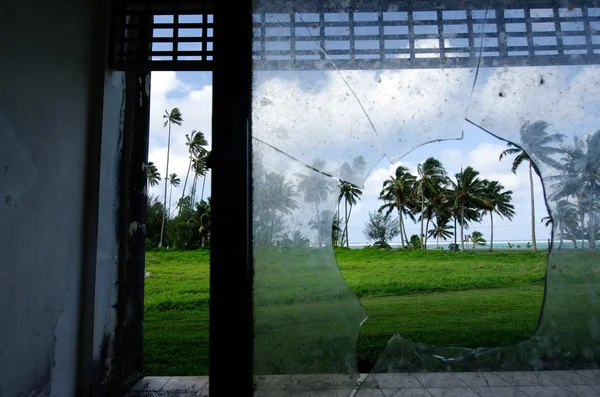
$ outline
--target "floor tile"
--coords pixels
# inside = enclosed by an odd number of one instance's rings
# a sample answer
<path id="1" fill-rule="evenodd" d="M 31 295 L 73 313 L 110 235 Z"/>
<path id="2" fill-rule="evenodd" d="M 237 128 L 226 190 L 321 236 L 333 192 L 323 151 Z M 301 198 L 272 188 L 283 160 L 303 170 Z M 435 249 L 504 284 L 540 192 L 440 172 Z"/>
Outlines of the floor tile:
<path id="1" fill-rule="evenodd" d="M 431 395 L 433 397 L 479 397 L 475 391 L 468 387 L 441 387 L 437 388 L 427 388 L 427 390 Z"/>
<path id="2" fill-rule="evenodd" d="M 474 387 L 487 387 L 506 386 L 510 386 L 510 384 L 502 379 L 497 375 L 493 373 L 489 372 L 470 372 L 466 373 L 454 373 L 454 375 L 464 382 L 469 386 Z"/>
<path id="3" fill-rule="evenodd" d="M 256 389 L 261 390 L 281 389 L 281 390 L 290 388 L 292 384 L 292 375 L 258 375 L 254 377 L 254 382 Z"/>
<path id="4" fill-rule="evenodd" d="M 512 385 L 517 386 L 549 386 L 554 384 L 544 377 L 538 372 L 532 371 L 526 372 L 525 370 L 520 372 L 495 372 L 495 374 Z"/>
<path id="5" fill-rule="evenodd" d="M 473 387 L 476 393 L 483 397 L 526 397 L 528 396 L 517 388 L 512 386 L 508 387 Z"/>
<path id="6" fill-rule="evenodd" d="M 573 393 L 579 397 L 596 397 L 600 396 L 600 385 L 577 385 L 573 386 L 565 386 L 563 387 Z"/>
<path id="7" fill-rule="evenodd" d="M 379 386 L 375 378 L 372 374 L 369 374 L 362 380 L 360 388 L 362 389 L 379 388 Z"/>
<path id="8" fill-rule="evenodd" d="M 577 385 L 598 384 L 595 380 L 590 379 L 573 371 L 542 371 L 542 376 L 546 378 L 556 385 L 562 386 L 563 385 Z"/>
<path id="9" fill-rule="evenodd" d="M 587 378 L 595 381 L 600 384 L 600 370 L 577 370 L 575 372 Z"/>
<path id="10" fill-rule="evenodd" d="M 349 397 L 353 396 L 354 388 L 336 388 L 336 393 L 337 397 Z"/>
<path id="11" fill-rule="evenodd" d="M 574 394 L 562 387 L 558 386 L 520 386 L 518 388 L 530 397 L 576 397 L 576 394 Z"/>
<path id="12" fill-rule="evenodd" d="M 392 389 L 397 388 L 409 388 L 422 387 L 421 383 L 411 374 L 405 373 L 393 373 L 387 374 L 373 374 L 373 376 L 380 388 L 388 388 Z"/>
<path id="13" fill-rule="evenodd" d="M 290 397 L 291 395 L 289 390 L 276 389 L 273 389 L 269 390 L 256 390 L 253 395 L 253 397 Z"/>
<path id="14" fill-rule="evenodd" d="M 384 395 L 380 389 L 362 389 L 361 387 L 355 395 L 357 397 L 384 397 Z"/>
<path id="15" fill-rule="evenodd" d="M 356 374 L 352 375 L 346 374 L 331 374 L 331 378 L 335 387 L 350 388 L 354 388 L 358 383 L 360 377 L 367 378 L 371 375 L 367 374 L 361 374 L 363 375 Z"/>
<path id="16" fill-rule="evenodd" d="M 398 389 L 381 389 L 385 397 L 431 397 L 431 395 L 426 389 L 422 388 L 402 388 Z"/>
<path id="17" fill-rule="evenodd" d="M 208 377 L 172 377 L 164 386 L 160 391 L 168 391 L 191 392 L 200 392 L 207 386 L 208 382 Z"/>
<path id="18" fill-rule="evenodd" d="M 170 377 L 144 377 L 133 386 L 130 391 L 149 391 L 147 392 L 157 391 L 164 387 L 167 382 L 172 378 Z"/>
<path id="19" fill-rule="evenodd" d="M 331 375 L 327 374 L 319 375 L 321 374 L 311 374 L 307 375 L 292 375 L 291 390 L 320 390 L 335 389 L 333 379 Z"/>
<path id="20" fill-rule="evenodd" d="M 421 383 L 423 387 L 428 388 L 434 388 L 457 387 L 466 387 L 465 383 L 452 373 L 416 373 L 412 375 Z"/>
<path id="21" fill-rule="evenodd" d="M 324 390 L 320 390 L 293 390 L 289 393 L 291 397 L 337 397 L 336 389 L 328 389 Z"/>

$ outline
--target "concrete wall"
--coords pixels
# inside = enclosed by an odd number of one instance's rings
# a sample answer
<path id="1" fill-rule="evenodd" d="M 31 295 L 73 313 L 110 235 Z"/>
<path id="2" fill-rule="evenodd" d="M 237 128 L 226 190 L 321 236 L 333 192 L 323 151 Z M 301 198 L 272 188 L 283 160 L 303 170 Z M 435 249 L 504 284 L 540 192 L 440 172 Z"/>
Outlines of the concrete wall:
<path id="1" fill-rule="evenodd" d="M 0 235 L 0 396 L 74 396 L 76 372 L 83 226 L 87 215 L 83 213 L 88 113 L 90 40 L 90 2 L 73 0 L 4 2 L 0 7 L 0 51 L 3 60 L 0 64 Z M 114 318 L 111 308 L 116 298 L 117 250 L 116 230 L 117 208 L 116 196 L 120 114 L 123 81 L 119 75 L 107 76 L 107 91 L 105 115 L 111 121 L 104 130 L 102 178 L 108 186 L 102 190 L 99 238 L 103 241 L 98 251 L 97 330 L 96 347 L 100 346 L 102 335 L 109 335 Z"/>

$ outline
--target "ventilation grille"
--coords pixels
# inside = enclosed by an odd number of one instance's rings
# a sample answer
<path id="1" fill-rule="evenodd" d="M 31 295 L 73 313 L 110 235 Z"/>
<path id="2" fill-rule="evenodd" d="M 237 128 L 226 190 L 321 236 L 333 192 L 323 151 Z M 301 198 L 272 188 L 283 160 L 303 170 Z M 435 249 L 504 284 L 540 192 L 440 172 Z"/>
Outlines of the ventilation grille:
<path id="1" fill-rule="evenodd" d="M 212 70 L 213 56 L 214 9 L 211 5 L 198 1 L 199 2 L 134 3 L 123 2 L 115 7 L 113 14 L 112 39 L 112 52 L 113 68 L 119 70 L 138 68 L 150 70 L 189 70 L 208 71 Z"/>

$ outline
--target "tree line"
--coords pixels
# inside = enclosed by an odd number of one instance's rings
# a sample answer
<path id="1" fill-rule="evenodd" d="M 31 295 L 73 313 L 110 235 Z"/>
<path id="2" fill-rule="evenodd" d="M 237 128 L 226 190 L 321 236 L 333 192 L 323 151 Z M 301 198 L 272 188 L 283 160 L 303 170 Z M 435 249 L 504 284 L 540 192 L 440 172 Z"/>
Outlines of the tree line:
<path id="1" fill-rule="evenodd" d="M 211 202 L 210 198 L 204 199 L 204 192 L 206 177 L 208 172 L 207 161 L 210 152 L 207 148 L 208 143 L 202 131 L 193 130 L 185 135 L 189 158 L 188 169 L 185 177 L 181 197 L 177 200 L 174 210 L 172 206 L 172 188 L 181 186 L 181 178 L 175 173 L 169 174 L 169 167 L 172 126 L 183 126 L 183 115 L 177 107 L 166 111 L 163 117 L 164 123 L 163 127 L 168 127 L 167 152 L 165 175 L 169 176 L 164 179 L 164 192 L 162 200 L 158 197 L 149 195 L 147 202 L 146 239 L 146 249 L 167 246 L 182 249 L 196 249 L 202 247 L 208 247 L 210 243 L 210 214 Z M 158 186 L 163 179 L 154 162 L 148 162 L 147 169 L 148 186 Z M 197 200 L 198 181 L 202 176 L 202 186 L 199 200 Z M 189 191 L 185 192 L 189 181 L 190 183 Z"/>
<path id="2" fill-rule="evenodd" d="M 491 223 L 490 250 L 493 250 L 495 216 L 511 220 L 515 215 L 511 192 L 499 182 L 482 178 L 478 171 L 469 165 L 451 177 L 439 160 L 431 157 L 418 165 L 415 176 L 402 165 L 383 183 L 379 198 L 383 203 L 371 217 L 389 218 L 391 229 L 396 229 L 403 247 L 426 248 L 430 239 L 445 240 L 454 238 L 453 249 L 465 249 L 464 231 L 488 215 Z M 292 174 L 287 172 L 269 171 L 256 153 L 253 157 L 253 237 L 255 245 L 296 246 L 323 245 L 330 241 L 336 246 L 349 246 L 348 224 L 354 207 L 361 198 L 362 190 L 350 181 L 359 179 L 364 174 L 366 163 L 361 155 L 340 166 L 338 181 L 317 171 Z M 534 174 L 541 177 L 545 172 L 544 187 L 553 207 L 550 216 L 541 220 L 548 226 L 553 224 L 562 249 L 564 239 L 583 244 L 586 239 L 590 248 L 595 249 L 595 238 L 600 220 L 598 214 L 598 196 L 600 192 L 600 131 L 581 137 L 575 137 L 571 146 L 564 143 L 564 134 L 548 134 L 549 123 L 540 120 L 524 123 L 520 129 L 520 145 L 508 143 L 508 148 L 500 154 L 499 159 L 512 158 L 511 169 L 515 175 L 523 164 L 527 165 L 530 185 L 532 250 L 536 250 L 535 225 Z M 162 204 L 155 198 L 149 198 L 147 231 L 151 246 L 167 245 L 182 248 L 195 248 L 209 245 L 210 199 L 196 201 L 196 184 L 199 177 L 206 177 L 206 140 L 201 132 L 194 131 L 186 136 L 190 161 L 182 195 L 176 205 L 177 215 L 170 214 L 171 196 L 167 197 L 168 185 L 177 187 L 181 180 L 173 174 L 166 178 Z M 165 127 L 169 127 L 168 157 L 170 149 L 170 125 L 182 126 L 183 118 L 176 108 L 165 112 Z M 160 175 L 153 164 L 148 163 L 148 183 L 153 186 L 160 182 Z M 420 235 L 409 236 L 405 228 L 408 219 L 420 225 Z M 303 216 L 309 218 L 302 226 L 298 216 L 301 199 L 311 210 Z M 337 196 L 337 207 L 333 210 L 322 206 L 333 193 Z M 308 167 L 313 171 L 326 169 L 324 161 L 317 159 Z M 484 241 L 480 233 L 474 232 L 470 234 L 472 244 L 480 244 Z M 188 196 L 185 190 L 191 172 L 193 178 Z M 310 240 L 307 234 L 317 235 Z"/>

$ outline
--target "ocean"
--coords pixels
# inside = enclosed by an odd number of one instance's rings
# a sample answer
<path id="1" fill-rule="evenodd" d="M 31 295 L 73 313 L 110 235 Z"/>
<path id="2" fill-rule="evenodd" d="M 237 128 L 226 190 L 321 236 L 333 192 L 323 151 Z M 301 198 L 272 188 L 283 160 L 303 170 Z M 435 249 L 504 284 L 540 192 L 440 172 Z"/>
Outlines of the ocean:
<path id="1" fill-rule="evenodd" d="M 527 248 L 527 244 L 532 242 L 530 240 L 516 240 L 512 241 L 494 241 L 494 249 L 511 249 L 511 244 L 513 249 L 523 249 Z M 547 249 L 549 244 L 548 240 L 536 240 L 536 243 L 538 250 L 543 249 Z M 373 243 L 350 243 L 350 249 L 360 249 Z M 438 249 L 435 240 L 429 240 L 427 244 L 427 249 Z M 440 241 L 439 246 L 447 250 L 449 245 L 454 241 Z M 575 247 L 572 241 L 563 241 L 563 247 L 566 248 L 576 248 Z M 398 241 L 389 243 L 392 248 L 400 248 L 402 244 Z M 478 245 L 475 249 L 489 249 L 489 243 L 482 246 Z M 472 249 L 472 243 L 465 242 L 465 250 Z M 582 243 L 580 239 L 577 243 L 577 248 L 582 248 Z M 559 241 L 554 241 L 553 248 L 558 248 Z M 585 244 L 585 248 L 589 247 L 589 243 L 586 239 Z M 599 241 L 597 241 L 595 245 L 600 246 Z"/>

